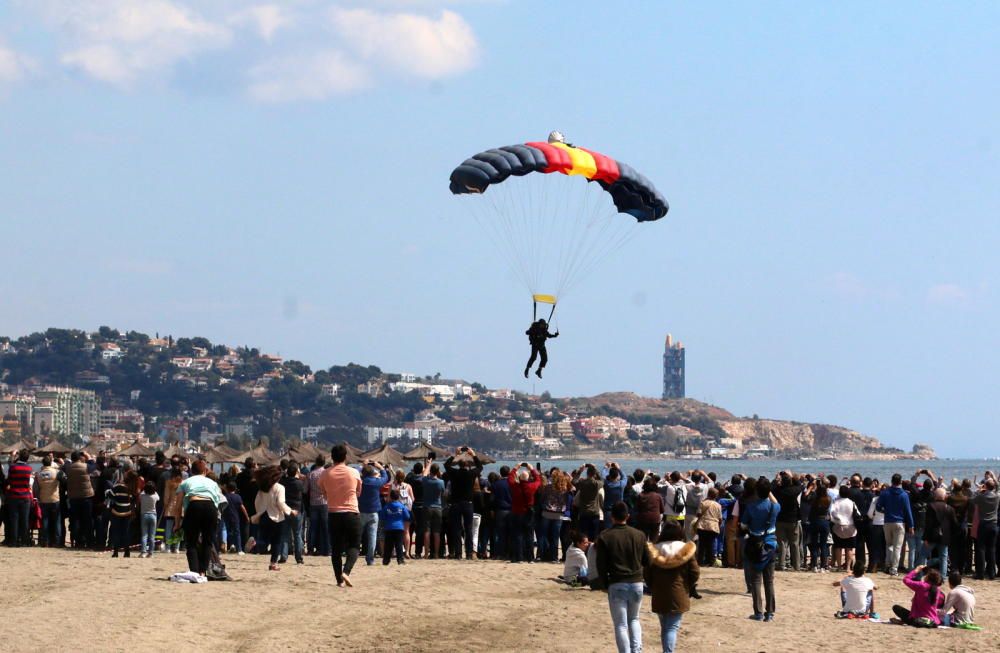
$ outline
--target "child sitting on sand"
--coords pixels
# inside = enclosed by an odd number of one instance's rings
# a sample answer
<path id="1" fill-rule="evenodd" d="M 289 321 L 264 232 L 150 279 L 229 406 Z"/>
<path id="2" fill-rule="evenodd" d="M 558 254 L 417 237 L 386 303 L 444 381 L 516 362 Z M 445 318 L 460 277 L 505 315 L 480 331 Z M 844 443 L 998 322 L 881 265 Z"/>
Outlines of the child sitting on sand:
<path id="1" fill-rule="evenodd" d="M 835 617 L 841 619 L 878 619 L 879 615 L 875 611 L 875 593 L 877 587 L 871 578 L 865 576 L 865 564 L 861 562 L 856 562 L 853 567 L 851 575 L 845 577 L 839 581 L 835 581 L 833 585 L 841 588 L 841 610 L 836 613 Z"/>
<path id="2" fill-rule="evenodd" d="M 575 586 L 585 586 L 589 583 L 587 577 L 588 573 L 587 551 L 590 547 L 590 543 L 586 534 L 581 532 L 574 532 L 572 536 L 572 544 L 567 550 L 565 556 L 564 570 L 562 578 L 565 582 Z"/>
<path id="3" fill-rule="evenodd" d="M 939 571 L 922 565 L 908 573 L 902 581 L 915 593 L 909 610 L 898 605 L 893 606 L 893 611 L 896 616 L 891 622 L 925 628 L 937 628 L 940 624 L 939 609 L 944 605 L 944 595 L 940 588 L 942 581 Z"/>
<path id="4" fill-rule="evenodd" d="M 945 601 L 942 611 L 942 623 L 946 626 L 965 628 L 974 625 L 974 609 L 976 601 L 974 591 L 970 588 L 962 584 L 962 575 L 957 571 L 953 571 L 947 576 L 950 590 Z"/>

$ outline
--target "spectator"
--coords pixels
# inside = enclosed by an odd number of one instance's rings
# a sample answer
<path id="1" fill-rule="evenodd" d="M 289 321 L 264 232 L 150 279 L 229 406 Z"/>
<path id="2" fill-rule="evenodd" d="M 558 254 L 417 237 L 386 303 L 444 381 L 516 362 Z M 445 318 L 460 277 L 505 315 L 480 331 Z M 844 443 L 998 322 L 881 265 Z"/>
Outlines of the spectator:
<path id="1" fill-rule="evenodd" d="M 645 535 L 640 531 L 627 525 L 628 509 L 624 502 L 619 502 L 612 507 L 613 526 L 601 533 L 596 542 L 598 577 L 602 586 L 607 588 L 609 604 L 614 628 L 618 653 L 639 653 L 642 649 L 642 635 L 639 614 L 643 593 L 643 570 L 649 563 L 649 553 L 647 549 Z"/>

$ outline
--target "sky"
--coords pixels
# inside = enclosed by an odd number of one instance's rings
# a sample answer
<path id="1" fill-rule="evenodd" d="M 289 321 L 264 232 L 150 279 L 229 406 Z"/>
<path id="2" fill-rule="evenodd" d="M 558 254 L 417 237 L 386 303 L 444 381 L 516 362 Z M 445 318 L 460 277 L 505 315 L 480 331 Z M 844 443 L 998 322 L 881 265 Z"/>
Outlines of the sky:
<path id="1" fill-rule="evenodd" d="M 13 0 L 0 4 L 0 225 L 3 235 L 0 334 L 16 336 L 53 326 L 94 330 L 100 325 L 253 346 L 321 368 L 350 361 L 562 396 L 621 391 L 660 395 L 663 339 L 669 331 L 687 347 L 687 395 L 747 415 L 844 425 L 902 447 L 925 441 L 949 457 L 1000 455 L 992 429 L 1000 419 L 996 389 L 1000 220 L 1000 44 L 995 35 L 1000 9 L 996 3 L 748 3 L 453 1 Z M 627 162 L 657 184 L 672 210 L 607 259 L 562 302 L 544 381 L 522 379 L 531 300 L 468 207 L 472 199 L 451 196 L 447 176 L 464 158 L 490 147 L 543 139 L 556 128 L 572 141 Z"/>

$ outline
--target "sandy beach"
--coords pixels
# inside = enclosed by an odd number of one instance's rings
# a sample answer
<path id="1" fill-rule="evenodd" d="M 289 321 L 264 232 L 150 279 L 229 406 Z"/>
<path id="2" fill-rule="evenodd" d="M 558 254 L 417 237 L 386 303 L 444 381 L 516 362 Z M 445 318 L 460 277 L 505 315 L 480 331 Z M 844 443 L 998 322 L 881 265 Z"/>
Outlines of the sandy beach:
<path id="1" fill-rule="evenodd" d="M 308 558 L 303 566 L 285 565 L 281 572 L 268 572 L 265 556 L 225 557 L 233 581 L 197 585 L 168 583 L 168 574 L 185 569 L 183 555 L 162 554 L 150 559 L 110 559 L 109 554 L 31 549 L 0 549 L 0 564 L 4 568 L 3 613 L 0 636 L 5 653 L 47 651 L 165 651 L 262 652 L 318 650 L 365 651 L 484 651 L 493 650 L 614 651 L 606 594 L 555 584 L 561 565 L 490 562 L 414 561 L 404 566 L 356 567 L 353 589 L 337 589 L 328 559 Z M 831 642 L 840 650 L 916 650 L 953 651 L 991 650 L 1000 645 L 1000 582 L 968 581 L 977 594 L 977 620 L 986 631 L 927 630 L 833 619 L 837 605 L 836 574 L 782 573 L 776 578 L 778 610 L 775 624 L 749 622 L 750 600 L 743 592 L 741 571 L 706 569 L 700 587 L 703 597 L 685 617 L 678 646 L 681 651 L 791 651 Z M 893 601 L 908 605 L 911 593 L 898 581 L 877 574 L 879 611 L 888 617 Z M 643 607 L 645 651 L 659 651 L 659 627 L 646 598 Z"/>

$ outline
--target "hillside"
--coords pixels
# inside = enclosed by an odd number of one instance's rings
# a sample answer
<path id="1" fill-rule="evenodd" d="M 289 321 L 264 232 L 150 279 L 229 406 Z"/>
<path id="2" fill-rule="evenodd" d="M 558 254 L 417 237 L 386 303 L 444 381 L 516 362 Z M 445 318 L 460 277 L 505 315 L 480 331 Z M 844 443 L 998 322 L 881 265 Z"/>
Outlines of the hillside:
<path id="1" fill-rule="evenodd" d="M 4 439 L 10 442 L 24 435 L 45 437 L 47 425 L 30 418 L 31 406 L 55 385 L 93 393 L 100 405 L 100 430 L 96 415 L 76 432 L 54 434 L 83 441 L 94 436 L 124 438 L 141 433 L 152 439 L 224 440 L 238 448 L 259 437 L 267 437 L 274 445 L 303 437 L 326 442 L 343 439 L 362 446 L 380 438 L 411 440 L 430 437 L 443 444 L 457 442 L 495 451 L 570 451 L 581 446 L 631 453 L 698 452 L 720 447 L 736 455 L 756 448 L 797 455 L 831 452 L 847 455 L 900 455 L 901 451 L 884 449 L 876 439 L 842 427 L 737 417 L 722 408 L 691 399 L 659 400 L 625 392 L 556 399 L 487 388 L 481 384 L 385 372 L 378 367 L 351 363 L 315 370 L 300 361 L 286 361 L 252 347 L 221 345 L 199 337 L 177 339 L 102 327 L 94 333 L 57 328 L 16 338 L 0 337 L 0 414 Z"/>

